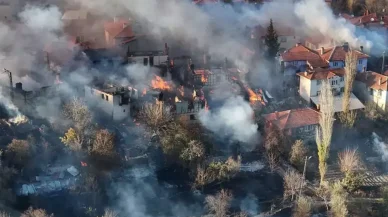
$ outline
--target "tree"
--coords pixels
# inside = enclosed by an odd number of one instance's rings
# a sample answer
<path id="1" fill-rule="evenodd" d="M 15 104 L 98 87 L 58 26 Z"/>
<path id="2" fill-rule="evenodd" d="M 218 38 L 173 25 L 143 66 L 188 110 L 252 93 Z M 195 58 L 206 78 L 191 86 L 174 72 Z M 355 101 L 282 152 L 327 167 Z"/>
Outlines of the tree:
<path id="1" fill-rule="evenodd" d="M 294 200 L 294 196 L 297 194 L 301 187 L 303 187 L 302 185 L 304 182 L 303 178 L 300 174 L 293 170 L 287 170 L 283 178 L 284 180 L 284 198 L 287 198 L 291 196 L 291 200 Z"/>
<path id="2" fill-rule="evenodd" d="M 296 140 L 292 147 L 290 155 L 290 162 L 295 165 L 298 166 L 299 166 L 303 165 L 304 157 L 306 156 L 307 150 L 302 140 Z"/>
<path id="3" fill-rule="evenodd" d="M 349 12 L 353 14 L 353 12 L 355 5 L 355 0 L 347 0 L 347 8 Z"/>
<path id="4" fill-rule="evenodd" d="M 331 188 L 330 195 L 331 199 L 330 197 L 331 212 L 334 217 L 346 217 L 348 214 L 347 205 L 346 207 L 347 194 L 345 190 L 343 188 L 340 182 L 335 182 Z"/>
<path id="5" fill-rule="evenodd" d="M 0 217 L 11 217 L 8 213 L 1 211 L 0 212 Z"/>
<path id="6" fill-rule="evenodd" d="M 83 147 L 82 146 L 84 142 L 84 137 L 83 137 L 74 130 L 74 128 L 69 128 L 69 130 L 65 133 L 64 137 L 60 137 L 61 142 L 65 144 L 70 150 L 75 151 L 77 152 L 82 150 Z"/>
<path id="7" fill-rule="evenodd" d="M 45 210 L 43 209 L 33 209 L 31 206 L 29 209 L 24 212 L 21 216 L 22 217 L 52 217 L 55 215 L 51 214 L 52 215 L 47 214 Z"/>
<path id="8" fill-rule="evenodd" d="M 312 202 L 311 198 L 306 197 L 302 196 L 298 198 L 295 205 L 293 213 L 293 217 L 310 217 L 311 215 L 312 206 Z"/>
<path id="9" fill-rule="evenodd" d="M 355 52 L 351 51 L 346 54 L 345 67 L 345 84 L 343 96 L 342 107 L 343 111 L 339 116 L 340 121 L 347 127 L 349 128 L 353 127 L 354 124 L 357 116 L 357 114 L 354 110 L 350 111 L 350 100 L 352 92 L 354 80 L 356 75 L 357 69 L 358 56 Z"/>
<path id="10" fill-rule="evenodd" d="M 359 155 L 357 151 L 357 149 L 351 149 L 347 148 L 346 150 L 339 153 L 338 156 L 338 163 L 340 167 L 341 172 L 345 173 L 344 174 L 353 172 L 357 169 L 362 165 L 360 156 Z"/>
<path id="11" fill-rule="evenodd" d="M 26 140 L 21 140 L 13 139 L 11 143 L 7 146 L 6 154 L 9 161 L 13 163 L 16 167 L 21 168 L 27 165 L 30 158 L 31 157 L 30 146 Z"/>
<path id="12" fill-rule="evenodd" d="M 342 180 L 342 184 L 350 191 L 353 191 L 357 189 L 361 186 L 362 182 L 362 178 L 361 176 L 356 170 L 360 168 L 362 165 L 361 159 L 356 149 L 346 149 L 346 150 L 339 153 L 338 156 L 338 163 L 340 167 L 341 172 L 343 172 L 345 176 L 346 177 Z"/>
<path id="13" fill-rule="evenodd" d="M 146 103 L 142 109 L 139 114 L 140 117 L 151 130 L 158 133 L 160 131 L 165 131 L 167 127 L 173 120 L 173 116 L 171 113 L 169 108 L 167 108 L 162 104 L 156 104 Z"/>
<path id="14" fill-rule="evenodd" d="M 109 209 L 107 209 L 104 211 L 104 215 L 101 217 L 118 217 L 118 213 L 113 210 Z"/>
<path id="15" fill-rule="evenodd" d="M 193 164 L 196 164 L 204 158 L 205 150 L 203 145 L 200 141 L 192 140 L 191 140 L 186 148 L 184 148 L 180 155 L 180 158 L 183 160 Z"/>
<path id="16" fill-rule="evenodd" d="M 280 45 L 280 44 L 278 41 L 278 36 L 274 28 L 272 19 L 270 19 L 270 23 L 267 29 L 267 33 L 265 37 L 265 44 L 267 48 L 267 57 L 270 59 L 274 59 L 277 55 L 279 51 Z"/>
<path id="17" fill-rule="evenodd" d="M 331 141 L 334 119 L 334 109 L 333 94 L 330 85 L 327 80 L 322 83 L 321 93 L 319 99 L 320 116 L 319 119 L 319 127 L 316 134 L 316 140 L 318 152 L 319 167 L 320 177 L 320 182 L 322 185 L 326 173 L 327 165 L 327 161 L 329 154 L 329 150 Z"/>
<path id="18" fill-rule="evenodd" d="M 115 144 L 114 142 L 115 138 L 114 134 L 105 129 L 101 129 L 96 132 L 95 138 L 93 142 L 92 149 L 91 147 L 90 153 L 95 156 L 106 159 L 111 159 L 115 157 L 117 153 L 116 152 Z"/>
<path id="19" fill-rule="evenodd" d="M 268 162 L 269 168 L 272 174 L 276 169 L 278 165 L 279 157 L 279 156 L 277 153 L 276 155 L 274 151 L 270 151 L 268 152 L 267 150 L 266 155 L 266 157 Z"/>
<path id="20" fill-rule="evenodd" d="M 211 195 L 206 197 L 205 202 L 206 202 L 206 206 L 210 213 L 214 215 L 216 217 L 226 217 L 228 212 L 229 206 L 230 208 L 230 203 L 232 199 L 232 195 L 229 191 L 222 189 L 221 191 L 214 196 Z"/>
<path id="21" fill-rule="evenodd" d="M 372 13 L 381 12 L 382 12 L 382 9 L 386 8 L 387 4 L 387 1 L 385 0 L 365 0 L 365 9 Z"/>

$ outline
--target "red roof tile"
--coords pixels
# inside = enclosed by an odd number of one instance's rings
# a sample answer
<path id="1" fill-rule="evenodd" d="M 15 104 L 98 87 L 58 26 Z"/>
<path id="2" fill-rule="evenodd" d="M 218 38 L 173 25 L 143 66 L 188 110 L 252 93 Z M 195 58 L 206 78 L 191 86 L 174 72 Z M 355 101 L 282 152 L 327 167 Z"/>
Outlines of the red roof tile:
<path id="1" fill-rule="evenodd" d="M 268 114 L 264 116 L 264 117 L 266 121 L 276 125 L 280 130 L 283 130 L 296 128 L 310 125 L 314 125 L 319 123 L 319 113 L 316 111 L 312 109 L 308 108 L 304 108 L 300 109 L 297 109 L 278 112 Z"/>
<path id="2" fill-rule="evenodd" d="M 345 61 L 347 52 L 345 50 L 343 46 L 335 46 L 335 47 L 324 49 L 324 53 L 321 55 L 323 59 L 330 62 L 331 61 Z M 366 58 L 370 57 L 369 56 L 357 50 L 352 50 L 349 46 L 349 51 L 354 51 L 358 57 L 358 59 Z"/>
<path id="3" fill-rule="evenodd" d="M 327 69 L 317 68 L 316 69 L 309 71 L 308 71 L 297 73 L 298 76 L 304 77 L 310 80 L 322 80 L 331 78 L 335 76 L 339 76 L 341 77 L 345 75 L 345 71 L 344 68 L 331 69 Z"/>
<path id="4" fill-rule="evenodd" d="M 377 90 L 383 90 L 387 91 L 388 89 L 388 76 L 380 74 L 375 72 L 370 71 L 366 71 L 368 72 L 357 73 L 356 78 L 356 80 L 361 82 L 365 83 L 367 87 Z"/>
<path id="5" fill-rule="evenodd" d="M 329 66 L 328 62 L 321 58 L 321 57 L 317 51 L 310 49 L 304 45 L 298 44 L 295 47 L 291 48 L 283 53 L 281 54 L 283 61 L 308 61 L 314 67 L 327 67 Z"/>
<path id="6" fill-rule="evenodd" d="M 135 35 L 132 30 L 132 28 L 130 24 L 130 21 L 124 20 L 120 20 L 116 21 L 110 22 L 105 23 L 104 28 L 111 36 L 115 38 L 130 37 L 134 37 Z"/>

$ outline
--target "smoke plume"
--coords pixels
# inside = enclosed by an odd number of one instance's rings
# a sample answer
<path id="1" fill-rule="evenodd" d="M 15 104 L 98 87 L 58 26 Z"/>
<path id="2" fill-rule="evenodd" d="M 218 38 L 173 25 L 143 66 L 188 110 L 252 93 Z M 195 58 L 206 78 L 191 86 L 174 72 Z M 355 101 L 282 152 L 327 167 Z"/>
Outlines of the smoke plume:
<path id="1" fill-rule="evenodd" d="M 217 134 L 225 138 L 230 138 L 233 140 L 244 142 L 251 142 L 255 139 L 257 139 L 258 133 L 257 128 L 257 124 L 254 123 L 254 113 L 252 108 L 249 103 L 244 100 L 241 96 L 233 96 L 226 100 L 223 105 L 219 108 L 212 109 L 211 111 L 206 111 L 204 110 L 199 113 L 199 118 L 202 124 L 207 128 Z"/>
<path id="2" fill-rule="evenodd" d="M 373 131 L 372 136 L 372 140 L 374 147 L 374 151 L 378 153 L 380 155 L 383 162 L 387 162 L 388 160 L 388 145 L 382 141 L 381 137 L 380 137 L 375 133 Z"/>

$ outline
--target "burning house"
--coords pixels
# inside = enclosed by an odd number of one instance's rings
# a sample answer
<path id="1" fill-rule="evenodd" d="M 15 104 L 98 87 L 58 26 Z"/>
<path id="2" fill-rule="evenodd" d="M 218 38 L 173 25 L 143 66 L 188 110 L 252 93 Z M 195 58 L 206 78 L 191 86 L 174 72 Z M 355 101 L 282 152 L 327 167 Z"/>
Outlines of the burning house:
<path id="1" fill-rule="evenodd" d="M 100 109 L 105 112 L 109 116 L 111 116 L 113 120 L 118 121 L 123 120 L 127 118 L 131 115 L 131 110 L 135 104 L 131 103 L 138 98 L 138 93 L 137 89 L 130 87 L 117 86 L 109 84 L 100 84 L 102 85 L 89 86 L 85 86 L 85 99 L 88 104 L 95 108 Z"/>

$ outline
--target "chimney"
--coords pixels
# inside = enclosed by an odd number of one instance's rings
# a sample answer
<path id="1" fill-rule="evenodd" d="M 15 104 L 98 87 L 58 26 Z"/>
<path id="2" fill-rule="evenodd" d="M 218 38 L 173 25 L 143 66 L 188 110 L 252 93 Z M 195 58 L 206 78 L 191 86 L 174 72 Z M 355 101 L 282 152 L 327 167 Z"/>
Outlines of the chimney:
<path id="1" fill-rule="evenodd" d="M 323 46 L 322 48 L 321 46 L 320 52 L 322 56 L 324 52 L 325 51 Z"/>
<path id="2" fill-rule="evenodd" d="M 360 46 L 360 51 L 363 52 L 363 46 Z"/>
<path id="3" fill-rule="evenodd" d="M 307 69 L 304 73 L 305 76 L 309 75 L 308 74 Z"/>
<path id="4" fill-rule="evenodd" d="M 382 81 L 382 80 L 381 76 L 378 81 L 378 85 L 381 85 Z"/>
<path id="5" fill-rule="evenodd" d="M 118 20 L 118 17 L 115 16 L 113 19 L 113 20 L 115 24 Z"/>
<path id="6" fill-rule="evenodd" d="M 128 25 L 125 21 L 122 26 L 123 29 L 125 29 Z"/>
<path id="7" fill-rule="evenodd" d="M 19 91 L 23 90 L 22 85 L 22 84 L 23 83 L 19 82 L 15 84 L 15 87 L 17 91 Z"/>
<path id="8" fill-rule="evenodd" d="M 348 52 L 349 50 L 349 44 L 350 43 L 346 42 L 343 44 L 343 48 L 345 52 Z"/>

